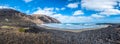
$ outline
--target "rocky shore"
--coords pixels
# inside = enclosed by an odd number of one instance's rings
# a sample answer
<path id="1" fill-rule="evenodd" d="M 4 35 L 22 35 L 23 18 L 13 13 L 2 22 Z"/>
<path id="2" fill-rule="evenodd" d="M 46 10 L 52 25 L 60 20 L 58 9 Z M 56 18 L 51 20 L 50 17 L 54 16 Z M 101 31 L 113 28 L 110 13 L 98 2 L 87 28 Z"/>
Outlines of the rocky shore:
<path id="1" fill-rule="evenodd" d="M 14 27 L 0 28 L 0 44 L 120 44 L 120 26 L 118 25 L 114 25 L 116 26 L 112 26 L 105 28 L 97 29 L 93 30 L 89 30 L 78 32 L 62 31 L 62 30 L 46 29 L 42 27 L 33 26 L 31 27 L 25 27 L 29 29 L 25 29 L 25 31 L 20 31 L 21 28 L 24 28 L 22 27 Z"/>
<path id="2" fill-rule="evenodd" d="M 88 30 L 79 32 L 72 32 L 66 31 L 62 31 L 58 30 L 60 31 L 56 30 L 52 30 L 44 29 L 43 27 L 43 31 L 41 27 L 40 28 L 36 27 L 38 30 L 37 31 L 31 30 L 31 31 L 35 32 L 35 33 L 39 33 L 40 31 L 44 32 L 51 33 L 52 37 L 56 39 L 53 40 L 56 40 L 54 41 L 58 43 L 55 43 L 56 44 L 62 43 L 63 44 L 120 44 L 120 25 L 116 25 L 118 24 L 104 28 L 92 30 Z M 58 39 L 58 37 L 61 42 L 56 41 L 59 40 Z M 28 31 L 29 32 L 30 32 L 30 30 Z M 54 44 L 54 43 L 51 43 L 53 44 Z"/>

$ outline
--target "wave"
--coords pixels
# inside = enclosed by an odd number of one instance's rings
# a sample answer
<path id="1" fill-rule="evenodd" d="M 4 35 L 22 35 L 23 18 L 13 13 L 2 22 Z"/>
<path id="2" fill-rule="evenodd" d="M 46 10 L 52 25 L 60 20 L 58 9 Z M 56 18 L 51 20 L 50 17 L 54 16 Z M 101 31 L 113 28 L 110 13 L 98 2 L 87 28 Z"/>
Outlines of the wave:
<path id="1" fill-rule="evenodd" d="M 106 25 L 97 25 L 94 23 L 63 23 L 59 24 L 53 23 L 49 23 L 51 24 L 41 24 L 49 27 L 61 28 L 68 29 L 80 29 L 91 28 L 95 28 L 106 27 Z"/>

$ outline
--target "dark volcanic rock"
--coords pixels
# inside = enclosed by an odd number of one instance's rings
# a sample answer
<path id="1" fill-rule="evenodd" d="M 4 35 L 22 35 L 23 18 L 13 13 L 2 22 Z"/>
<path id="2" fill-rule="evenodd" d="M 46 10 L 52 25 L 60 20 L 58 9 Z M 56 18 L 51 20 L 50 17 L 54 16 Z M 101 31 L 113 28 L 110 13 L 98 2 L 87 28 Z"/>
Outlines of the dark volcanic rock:
<path id="1" fill-rule="evenodd" d="M 93 30 L 89 30 L 76 33 L 72 32 L 68 32 L 66 31 L 67 32 L 63 31 L 58 30 L 60 31 L 51 29 L 45 29 L 41 27 L 33 27 L 35 28 L 26 31 L 26 32 L 35 33 L 39 33 L 43 32 L 47 33 L 51 33 L 51 38 L 54 38 L 50 41 L 53 43 L 50 44 L 120 44 L 120 27 L 115 28 L 117 27 L 110 27 L 99 29 Z M 53 40 L 54 42 L 52 42 Z"/>

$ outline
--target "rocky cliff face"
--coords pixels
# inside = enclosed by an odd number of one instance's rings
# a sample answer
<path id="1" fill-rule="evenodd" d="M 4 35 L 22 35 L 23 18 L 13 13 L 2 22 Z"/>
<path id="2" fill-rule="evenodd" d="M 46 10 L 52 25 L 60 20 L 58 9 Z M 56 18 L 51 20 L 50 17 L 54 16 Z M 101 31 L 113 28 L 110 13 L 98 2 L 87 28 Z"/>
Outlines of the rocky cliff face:
<path id="1" fill-rule="evenodd" d="M 61 23 L 59 21 L 54 18 L 44 15 L 39 15 L 41 16 L 37 15 L 27 15 L 24 13 L 22 13 L 18 11 L 11 9 L 0 9 L 0 24 L 9 24 L 7 23 L 12 24 L 25 24 L 23 25 L 30 24 L 36 24 L 49 23 Z"/>

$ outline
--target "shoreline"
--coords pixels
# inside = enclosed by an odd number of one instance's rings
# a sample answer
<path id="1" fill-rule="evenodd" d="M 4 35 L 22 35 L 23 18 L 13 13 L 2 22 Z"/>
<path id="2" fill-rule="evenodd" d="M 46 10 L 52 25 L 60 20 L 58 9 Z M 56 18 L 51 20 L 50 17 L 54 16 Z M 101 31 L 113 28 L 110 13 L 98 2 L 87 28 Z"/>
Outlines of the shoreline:
<path id="1" fill-rule="evenodd" d="M 95 30 L 103 28 L 106 28 L 110 26 L 111 25 L 108 25 L 104 27 L 95 28 L 91 28 L 79 29 L 71 29 L 59 28 L 51 27 L 43 25 L 37 25 L 37 27 L 40 27 L 51 30 L 56 30 L 65 31 L 76 32 L 80 32 L 90 30 Z"/>

